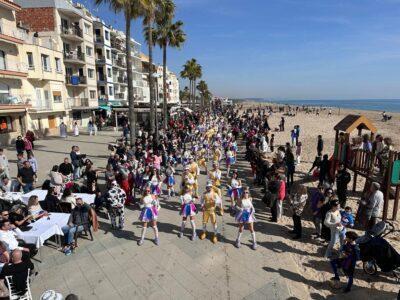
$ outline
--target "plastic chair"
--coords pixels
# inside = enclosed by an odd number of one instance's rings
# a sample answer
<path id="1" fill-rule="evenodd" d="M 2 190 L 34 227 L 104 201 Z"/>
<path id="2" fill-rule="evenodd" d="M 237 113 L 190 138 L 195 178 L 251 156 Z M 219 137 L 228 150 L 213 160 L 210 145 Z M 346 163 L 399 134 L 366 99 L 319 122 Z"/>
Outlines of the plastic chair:
<path id="1" fill-rule="evenodd" d="M 29 268 L 27 272 L 26 283 L 26 291 L 23 295 L 19 295 L 19 292 L 13 280 L 13 276 L 6 276 L 5 279 L 8 287 L 9 293 L 9 299 L 12 300 L 18 300 L 16 299 L 23 300 L 33 300 L 30 288 L 30 270 Z"/>

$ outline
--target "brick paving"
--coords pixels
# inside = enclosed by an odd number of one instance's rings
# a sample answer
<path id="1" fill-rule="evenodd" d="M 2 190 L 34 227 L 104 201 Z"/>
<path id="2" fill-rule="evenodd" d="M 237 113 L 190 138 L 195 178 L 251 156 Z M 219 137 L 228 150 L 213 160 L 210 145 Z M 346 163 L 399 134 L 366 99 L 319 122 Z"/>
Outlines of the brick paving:
<path id="1" fill-rule="evenodd" d="M 79 247 L 73 255 L 67 256 L 57 250 L 52 241 L 41 249 L 42 263 L 36 263 L 39 274 L 32 284 L 33 299 L 38 299 L 42 292 L 48 289 L 53 289 L 65 295 L 72 293 L 79 295 L 80 299 L 257 299 L 287 299 L 293 297 L 307 300 L 310 296 L 298 273 L 297 267 L 282 237 L 282 227 L 266 222 L 268 216 L 256 190 L 252 189 L 253 196 L 256 200 L 256 216 L 258 220 L 255 226 L 259 246 L 256 252 L 251 249 L 251 236 L 247 230 L 242 237 L 243 246 L 237 250 L 233 244 L 237 234 L 237 226 L 233 218 L 228 213 L 217 219 L 222 237 L 216 246 L 209 239 L 192 242 L 190 238 L 191 229 L 189 224 L 184 238 L 178 239 L 181 219 L 179 215 L 177 198 L 162 199 L 159 221 L 160 246 L 155 246 L 152 241 L 153 231 L 148 229 L 145 244 L 139 248 L 136 243 L 141 232 L 141 226 L 138 220 L 139 210 L 129 207 L 126 211 L 126 224 L 124 230 L 118 231 L 111 229 L 110 223 L 104 215 L 100 213 L 100 230 L 94 235 L 95 241 L 80 239 Z M 35 154 L 39 164 L 39 183 L 43 182 L 53 164 L 59 164 L 69 153 L 72 145 L 78 145 L 81 149 L 81 153 L 86 153 L 96 167 L 104 168 L 108 157 L 107 144 L 115 141 L 117 134 L 112 132 L 104 132 L 93 138 L 85 135 L 64 139 L 52 138 L 37 141 Z M 237 164 L 242 179 L 249 177 L 250 171 L 246 162 L 240 159 Z M 203 173 L 200 177 L 200 192 L 204 190 L 206 177 Z M 14 151 L 10 149 L 6 153 L 10 161 L 14 159 Z M 201 215 L 197 215 L 196 228 L 201 229 Z M 15 165 L 10 174 L 16 175 Z M 102 175 L 100 183 L 104 182 Z"/>

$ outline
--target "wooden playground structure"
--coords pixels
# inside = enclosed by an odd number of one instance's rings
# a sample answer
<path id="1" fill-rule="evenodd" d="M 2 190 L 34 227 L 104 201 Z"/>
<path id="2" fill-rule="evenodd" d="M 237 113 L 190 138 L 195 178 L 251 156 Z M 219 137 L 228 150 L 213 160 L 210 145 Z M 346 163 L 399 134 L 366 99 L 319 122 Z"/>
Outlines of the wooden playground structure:
<path id="1" fill-rule="evenodd" d="M 352 191 L 356 191 L 357 180 L 358 176 L 365 178 L 364 192 L 367 192 L 372 182 L 378 182 L 384 195 L 384 203 L 382 219 L 384 220 L 388 219 L 389 201 L 394 198 L 392 220 L 396 220 L 399 203 L 400 193 L 400 183 L 399 179 L 400 167 L 400 153 L 392 150 L 388 150 L 383 158 L 371 145 L 377 132 L 377 128 L 366 117 L 359 115 L 348 115 L 333 128 L 336 132 L 335 139 L 335 147 L 331 172 L 333 178 L 340 163 L 344 163 L 347 169 L 354 171 Z M 362 141 L 360 144 L 350 143 L 350 134 L 357 129 L 357 136 L 354 140 Z M 363 134 L 363 130 L 369 131 L 369 134 Z M 368 140 L 371 144 L 368 147 Z"/>

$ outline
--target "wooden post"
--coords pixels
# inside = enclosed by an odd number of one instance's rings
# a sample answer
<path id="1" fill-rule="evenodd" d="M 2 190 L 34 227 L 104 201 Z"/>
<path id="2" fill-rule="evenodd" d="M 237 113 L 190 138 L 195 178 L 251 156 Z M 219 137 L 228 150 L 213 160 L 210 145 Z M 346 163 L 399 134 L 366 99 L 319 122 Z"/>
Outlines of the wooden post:
<path id="1" fill-rule="evenodd" d="M 357 171 L 354 171 L 353 186 L 353 192 L 357 191 L 356 190 L 357 178 Z"/>
<path id="2" fill-rule="evenodd" d="M 389 164 L 383 181 L 385 189 L 384 192 L 384 201 L 383 214 L 382 219 L 385 221 L 387 218 L 388 210 L 390 195 L 391 184 L 390 179 L 392 171 L 393 161 L 394 155 L 393 151 L 390 151 L 389 154 L 388 164 Z"/>
<path id="3" fill-rule="evenodd" d="M 400 186 L 398 185 L 397 184 L 396 188 L 394 204 L 392 216 L 392 220 L 395 221 L 397 218 L 397 214 L 399 201 L 400 193 Z"/>

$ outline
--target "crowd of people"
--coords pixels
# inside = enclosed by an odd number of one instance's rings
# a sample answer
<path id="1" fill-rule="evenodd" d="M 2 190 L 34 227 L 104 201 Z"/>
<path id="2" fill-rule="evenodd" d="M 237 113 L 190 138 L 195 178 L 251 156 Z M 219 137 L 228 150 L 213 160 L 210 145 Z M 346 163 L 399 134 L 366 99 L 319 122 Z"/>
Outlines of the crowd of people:
<path id="1" fill-rule="evenodd" d="M 36 247 L 17 239 L 19 230 L 24 230 L 32 222 L 54 212 L 65 212 L 65 205 L 70 216 L 68 222 L 62 229 L 64 236 L 63 253 L 71 256 L 76 246 L 76 235 L 83 231 L 98 230 L 97 213 L 106 210 L 113 230 L 123 230 L 125 225 L 125 207 L 130 205 L 139 207 L 138 218 L 143 225 L 137 245 L 143 245 L 149 226 L 153 230 L 155 246 L 161 244 L 157 222 L 163 215 L 159 208 L 173 197 L 179 197 L 180 208 L 177 212 L 177 223 L 181 223 L 178 238 L 184 237 L 188 220 L 191 228 L 190 234 L 191 240 L 205 240 L 208 236 L 212 243 L 217 243 L 221 237 L 218 224 L 220 216 L 224 214 L 228 202 L 228 213 L 234 216 L 238 228 L 234 246 L 240 248 L 243 231 L 246 227 L 250 232 L 252 240 L 251 248 L 256 250 L 258 245 L 254 226 L 256 219 L 252 196 L 248 187 L 235 166 L 239 154 L 239 140 L 246 146 L 244 157 L 250 164 L 255 185 L 261 185 L 265 193 L 263 201 L 271 213 L 271 222 L 281 222 L 285 206 L 289 209 L 293 222 L 293 239 L 300 240 L 304 238 L 302 220 L 305 210 L 309 211 L 315 226 L 314 239 L 326 245 L 325 256 L 331 263 L 335 281 L 339 280 L 338 268 L 343 268 L 349 279 L 345 291 L 350 291 L 356 262 L 360 257 L 356 241 L 358 236 L 352 229 L 356 221 L 350 206 L 346 205 L 347 189 L 351 176 L 344 164 L 340 165 L 335 178 L 329 178 L 329 157 L 324 152 L 324 142 L 320 134 L 317 139 L 316 158 L 310 171 L 319 181 L 318 187 L 313 189 L 293 180 L 297 165 L 301 163 L 302 147 L 300 126 L 296 125 L 290 132 L 290 140 L 284 145 L 275 145 L 275 132 L 285 132 L 285 120 L 283 116 L 276 130 L 270 129 L 269 118 L 273 108 L 243 112 L 234 106 L 227 108 L 218 106 L 210 110 L 199 111 L 192 114 L 182 112 L 179 118 L 170 120 L 168 130 L 160 129 L 158 138 L 143 130 L 139 130 L 135 143 L 129 143 L 129 126 L 125 125 L 122 138 L 108 147 L 110 154 L 104 169 L 96 168 L 91 160 L 76 145 L 72 147 L 69 157 L 65 157 L 61 163 L 53 166 L 42 188 L 48 191 L 45 201 L 39 202 L 35 195 L 30 198 L 27 207 L 15 206 L 1 209 L 0 236 L 1 261 L 4 265 L 1 278 L 23 267 L 9 267 L 24 262 L 24 271 L 35 269 L 30 259 L 37 251 Z M 18 173 L 15 180 L 11 180 L 8 159 L 0 148 L 0 188 L 3 193 L 17 191 L 30 192 L 37 181 L 38 164 L 33 153 L 33 141 L 26 143 L 27 137 L 16 140 Z M 359 221 L 366 228 L 373 228 L 381 215 L 383 196 L 379 184 L 375 182 L 371 185 L 370 192 L 362 200 L 362 215 Z M 91 207 L 80 198 L 73 196 L 77 192 L 95 194 L 95 201 Z M 199 177 L 202 172 L 208 177 L 205 186 L 200 186 Z M 201 214 L 202 226 L 199 232 L 196 227 L 196 218 Z M 99 174 L 104 174 L 105 186 L 98 183 Z M 340 256 L 333 250 L 338 242 L 340 246 Z M 227 196 L 223 194 L 223 178 L 226 182 Z M 66 137 L 62 130 L 61 136 Z"/>

